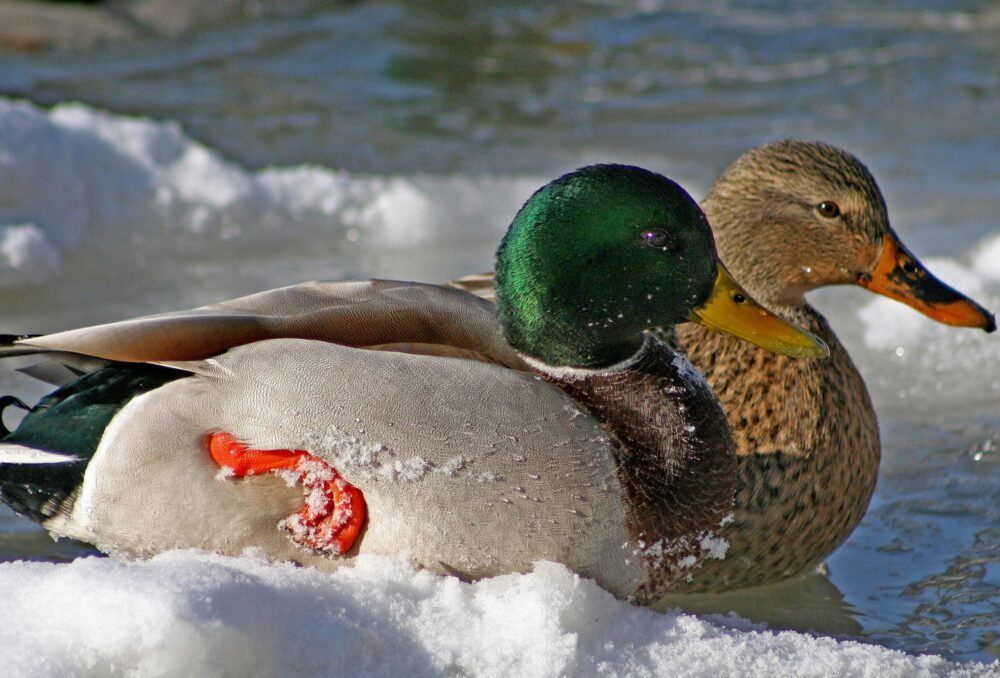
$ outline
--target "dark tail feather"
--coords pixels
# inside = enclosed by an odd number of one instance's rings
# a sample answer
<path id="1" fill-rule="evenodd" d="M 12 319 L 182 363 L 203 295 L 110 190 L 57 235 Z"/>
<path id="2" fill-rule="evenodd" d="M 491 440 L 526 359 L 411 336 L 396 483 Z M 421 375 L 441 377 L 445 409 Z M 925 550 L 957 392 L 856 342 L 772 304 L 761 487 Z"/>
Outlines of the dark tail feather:
<path id="1" fill-rule="evenodd" d="M 26 411 L 30 412 L 31 408 L 18 398 L 12 395 L 0 396 L 0 438 L 6 437 L 11 431 L 7 428 L 3 421 L 3 414 L 6 409 L 11 406 L 16 406 Z"/>
<path id="2" fill-rule="evenodd" d="M 19 340 L 28 339 L 40 336 L 39 334 L 0 334 L 0 346 L 13 344 Z"/>
<path id="3" fill-rule="evenodd" d="M 21 346 L 17 342 L 21 340 L 37 337 L 42 335 L 34 334 L 23 334 L 19 335 L 13 334 L 0 334 L 0 358 L 22 355 L 28 355 L 46 351 L 35 347 L 25 346 Z"/>
<path id="4" fill-rule="evenodd" d="M 186 372 L 161 366 L 137 363 L 120 363 L 109 365 L 81 377 L 43 398 L 34 406 L 16 429 L 0 441 L 0 500 L 18 512 L 40 523 L 69 508 L 75 493 L 83 481 L 87 466 L 95 453 L 110 421 L 133 398 L 174 380 L 188 376 Z M 0 400 L 3 406 L 15 404 L 13 400 Z"/>

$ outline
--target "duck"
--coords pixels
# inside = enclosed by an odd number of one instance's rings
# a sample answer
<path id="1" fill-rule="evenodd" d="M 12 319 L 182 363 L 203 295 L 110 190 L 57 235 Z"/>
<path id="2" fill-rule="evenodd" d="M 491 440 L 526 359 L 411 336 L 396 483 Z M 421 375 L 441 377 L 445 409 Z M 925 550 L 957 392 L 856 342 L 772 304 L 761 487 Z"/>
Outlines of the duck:
<path id="1" fill-rule="evenodd" d="M 807 292 L 831 285 L 856 285 L 908 305 L 940 323 L 994 332 L 995 317 L 979 304 L 937 279 L 905 245 L 890 225 L 885 199 L 872 173 L 853 153 L 823 142 L 787 139 L 768 143 L 745 152 L 722 172 L 701 203 L 714 231 L 720 259 L 755 298 L 779 316 L 819 336 L 831 351 L 828 360 L 791 360 L 687 323 L 677 325 L 667 338 L 702 373 L 724 409 L 737 446 L 738 466 L 733 517 L 718 533 L 730 545 L 726 559 L 706 561 L 696 578 L 677 582 L 674 593 L 724 592 L 779 582 L 813 570 L 846 540 L 862 519 L 876 487 L 881 450 L 877 416 L 863 378 L 826 319 L 805 300 Z M 449 283 L 490 300 L 494 297 L 493 274 L 471 275 Z"/>
<path id="2" fill-rule="evenodd" d="M 711 229 L 699 205 L 675 182 L 632 165 L 595 165 L 564 175 L 536 191 L 516 214 L 496 254 L 496 305 L 448 286 L 381 280 L 301 284 L 195 309 L 34 337 L 6 338 L 1 355 L 40 358 L 33 374 L 64 384 L 38 402 L 0 442 L 0 499 L 55 534 L 85 541 L 114 556 L 143 557 L 181 547 L 234 555 L 252 553 L 327 570 L 364 554 L 408 554 L 414 566 L 469 579 L 530 570 L 539 559 L 559 562 L 623 598 L 650 605 L 681 581 L 696 578 L 701 564 L 726 553 L 717 531 L 732 513 L 737 461 L 732 434 L 712 390 L 688 361 L 646 330 L 692 320 L 802 359 L 822 359 L 829 351 L 821 340 L 768 312 L 734 281 L 718 258 Z"/>

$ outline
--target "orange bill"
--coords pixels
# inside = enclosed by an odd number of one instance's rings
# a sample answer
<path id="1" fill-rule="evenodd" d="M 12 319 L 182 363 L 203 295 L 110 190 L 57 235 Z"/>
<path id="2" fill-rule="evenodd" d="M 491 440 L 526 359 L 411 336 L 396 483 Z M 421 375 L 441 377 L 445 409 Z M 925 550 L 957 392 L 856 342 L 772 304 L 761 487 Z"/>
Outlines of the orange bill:
<path id="1" fill-rule="evenodd" d="M 979 328 L 991 333 L 997 328 L 994 315 L 977 303 L 944 283 L 933 275 L 910 253 L 893 232 L 889 231 L 883 238 L 882 253 L 873 271 L 869 274 L 859 274 L 857 281 L 859 285 L 872 291 L 908 305 L 936 321 L 949 325 Z"/>

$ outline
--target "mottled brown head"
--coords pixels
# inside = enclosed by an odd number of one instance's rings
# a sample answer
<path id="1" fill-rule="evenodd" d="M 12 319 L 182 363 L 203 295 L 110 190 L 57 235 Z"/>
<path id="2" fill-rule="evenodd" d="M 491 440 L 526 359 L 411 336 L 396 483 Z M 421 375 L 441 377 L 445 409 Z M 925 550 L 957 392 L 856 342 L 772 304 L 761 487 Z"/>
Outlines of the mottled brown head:
<path id="1" fill-rule="evenodd" d="M 762 294 L 764 303 L 799 304 L 805 292 L 825 285 L 854 283 L 859 272 L 872 270 L 878 260 L 882 239 L 890 227 L 885 202 L 872 175 L 859 160 L 838 148 L 820 143 L 785 140 L 762 146 L 745 153 L 725 170 L 702 204 L 715 230 L 720 255 L 737 278 L 745 282 L 752 294 Z"/>
<path id="2" fill-rule="evenodd" d="M 907 304 L 934 319 L 949 324 L 995 330 L 995 321 L 988 311 L 931 275 L 900 241 L 890 226 L 885 201 L 872 174 L 855 156 L 825 143 L 783 140 L 752 149 L 727 167 L 702 204 L 714 230 L 720 258 L 755 297 L 767 304 L 794 306 L 803 305 L 805 292 L 828 285 L 857 284 Z"/>

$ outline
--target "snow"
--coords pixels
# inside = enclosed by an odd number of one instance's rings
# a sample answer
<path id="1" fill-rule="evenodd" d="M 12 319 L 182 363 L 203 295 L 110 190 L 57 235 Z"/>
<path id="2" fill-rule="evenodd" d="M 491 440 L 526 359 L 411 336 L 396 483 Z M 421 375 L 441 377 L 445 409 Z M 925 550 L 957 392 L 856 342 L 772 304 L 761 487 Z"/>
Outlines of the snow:
<path id="1" fill-rule="evenodd" d="M 711 390 L 711 388 L 703 375 L 690 361 L 685 355 L 679 353 L 674 356 L 672 363 L 678 374 L 685 382 L 697 384 L 706 390 Z"/>
<path id="2" fill-rule="evenodd" d="M 972 256 L 971 267 L 974 273 L 984 279 L 994 283 L 1000 284 L 1000 233 L 986 239 L 975 249 L 979 250 Z"/>
<path id="3" fill-rule="evenodd" d="M 238 238 L 241 245 L 258 246 L 317 235 L 354 243 L 361 237 L 378 246 L 405 249 L 437 232 L 465 235 L 492 229 L 498 237 L 523 200 L 542 182 L 537 178 L 500 179 L 495 177 L 371 176 L 308 166 L 247 171 L 187 136 L 178 124 L 112 114 L 78 104 L 61 104 L 49 110 L 0 96 L 0 289 L 42 284 L 64 274 L 67 255 L 91 247 L 120 266 L 128 266 L 134 247 L 163 254 L 197 254 L 213 243 L 229 243 Z"/>
<path id="4" fill-rule="evenodd" d="M 380 442 L 365 441 L 332 425 L 322 433 L 311 435 L 300 444 L 303 449 L 322 450 L 324 458 L 329 460 L 335 468 L 352 470 L 362 477 L 374 480 L 379 479 L 395 482 L 417 482 L 431 472 L 437 472 L 447 476 L 454 476 L 463 468 L 465 460 L 460 456 L 451 459 L 439 469 L 418 455 L 400 459 L 397 452 Z M 364 433 L 364 428 L 359 428 L 358 433 Z"/>
<path id="5" fill-rule="evenodd" d="M 0 594 L 5 602 L 6 623 L 0 626 L 0 664 L 10 676 L 423 676 L 446 675 L 515 676 L 669 675 L 674 676 L 977 676 L 1000 675 L 1000 663 L 955 665 L 935 656 L 916 657 L 872 645 L 759 629 L 732 617 L 709 620 L 672 612 L 658 613 L 617 601 L 590 581 L 580 579 L 558 564 L 541 562 L 532 573 L 500 577 L 471 584 L 412 570 L 403 558 L 367 556 L 333 574 L 269 563 L 253 557 L 229 558 L 194 552 L 172 552 L 134 563 L 88 557 L 69 564 L 11 563 L 0 565 Z"/>
<path id="6" fill-rule="evenodd" d="M 707 553 L 709 557 L 721 560 L 725 558 L 729 548 L 729 541 L 714 534 L 706 534 L 701 539 L 699 543 L 701 549 Z M 721 524 L 726 524 L 725 521 Z"/>
<path id="7" fill-rule="evenodd" d="M 0 268 L 4 273 L 4 280 L 7 286 L 16 287 L 44 282 L 62 269 L 62 257 L 47 239 L 36 224 L 11 224 L 0 227 Z"/>

